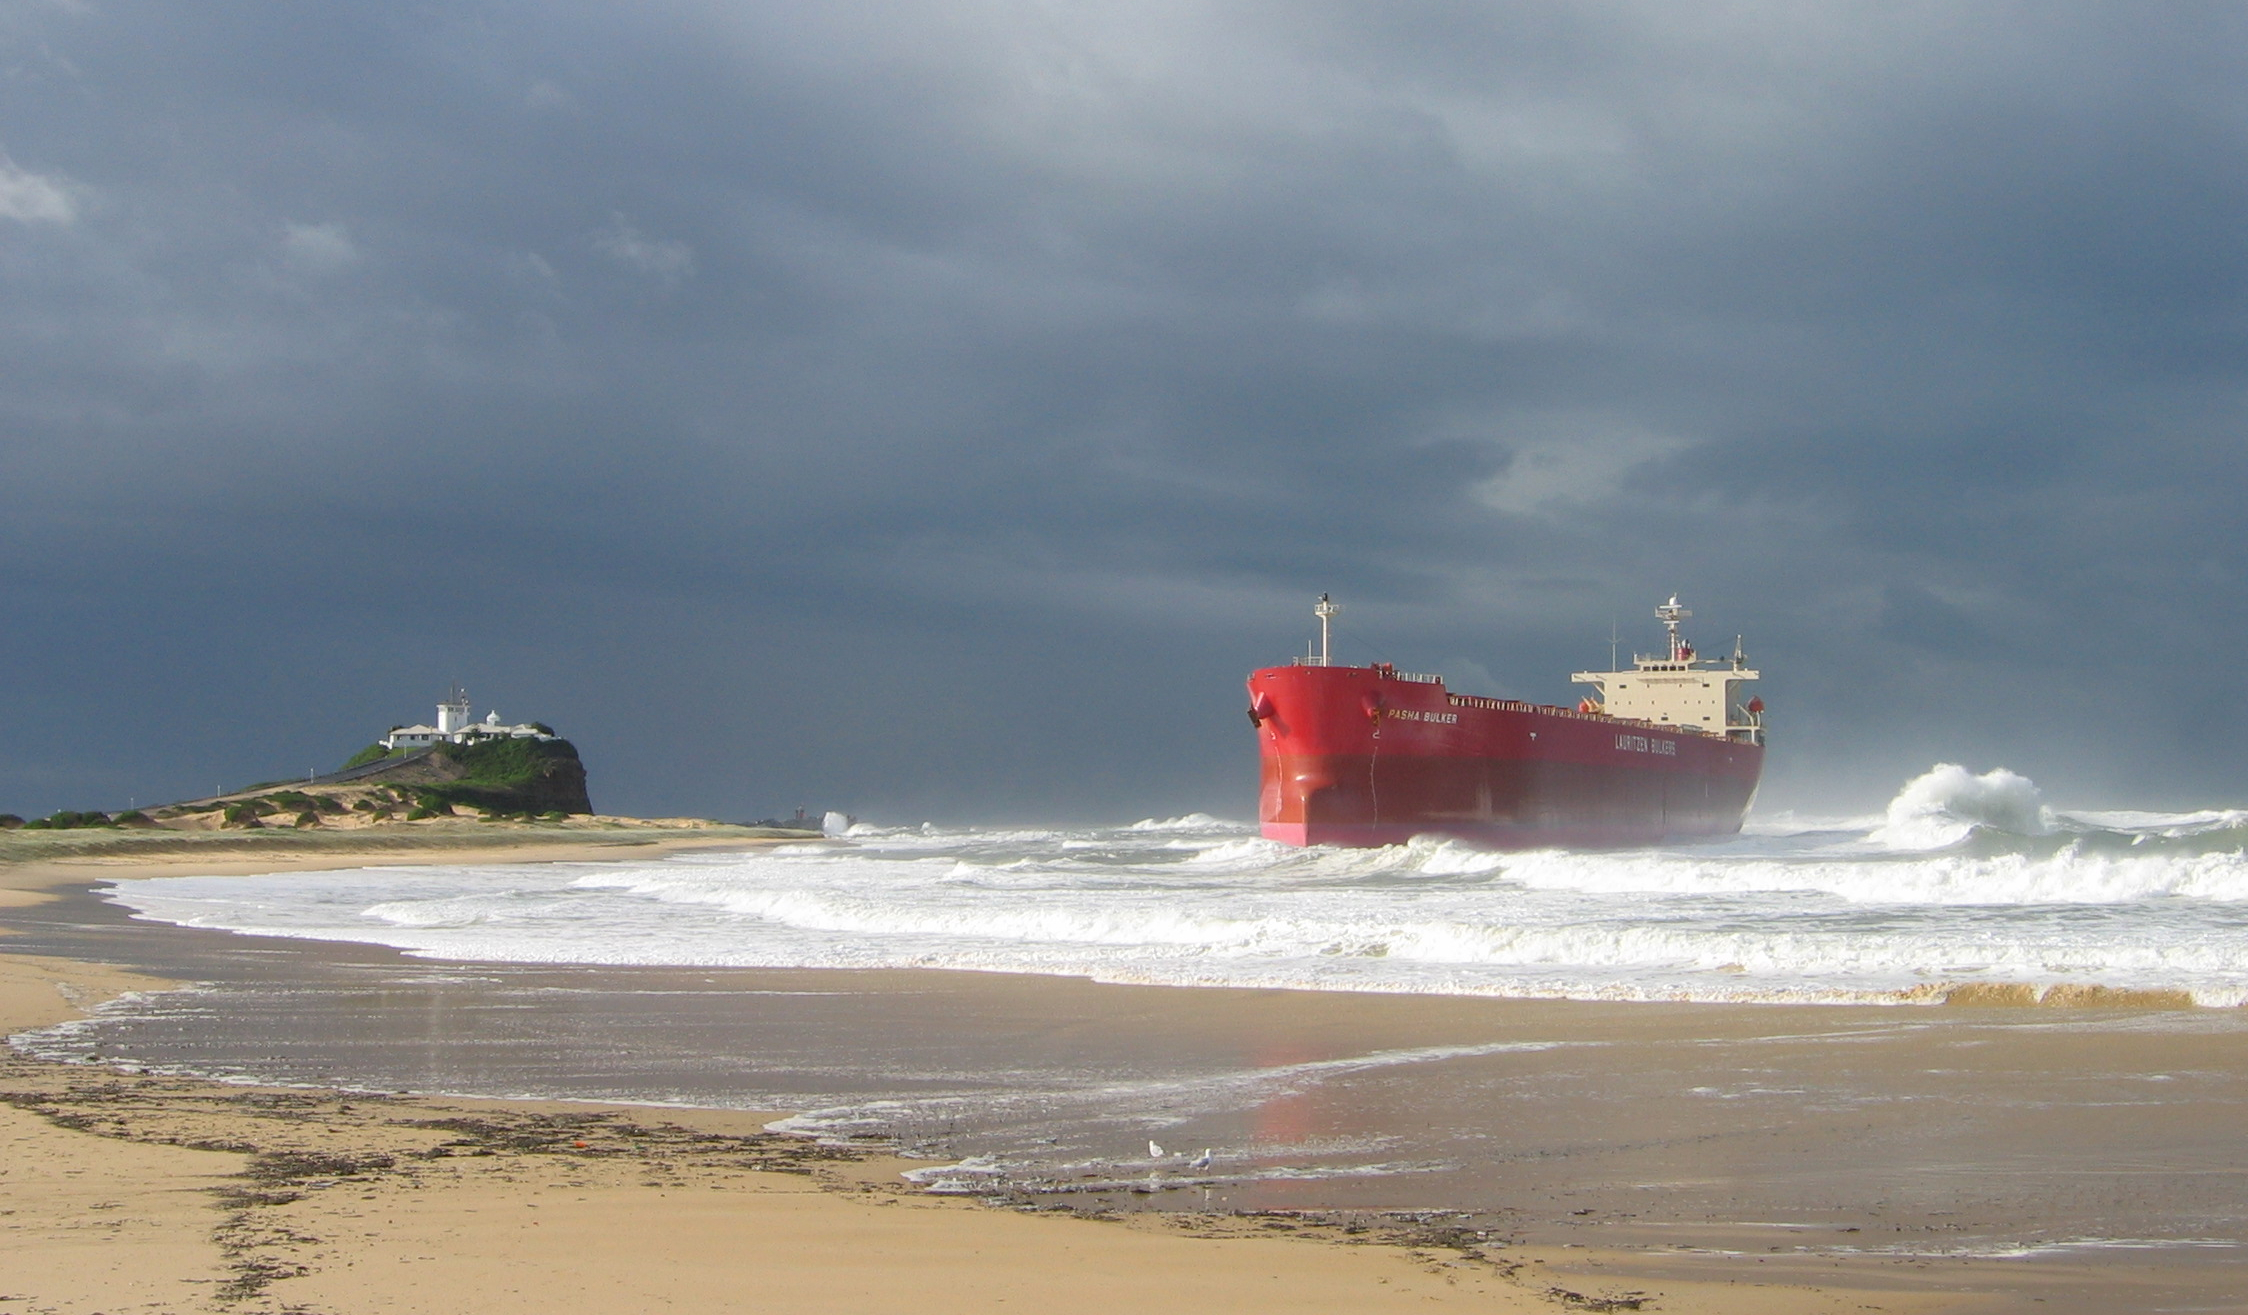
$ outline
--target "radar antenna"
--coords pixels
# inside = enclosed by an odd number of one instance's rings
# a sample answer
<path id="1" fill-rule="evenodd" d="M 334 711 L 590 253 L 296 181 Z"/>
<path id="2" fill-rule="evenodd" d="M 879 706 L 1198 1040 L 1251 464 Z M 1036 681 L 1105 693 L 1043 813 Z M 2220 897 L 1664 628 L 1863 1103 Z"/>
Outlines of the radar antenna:
<path id="1" fill-rule="evenodd" d="M 1320 624 L 1319 653 L 1315 664 L 1323 667 L 1330 665 L 1331 620 L 1341 610 L 1339 605 L 1333 603 L 1327 593 L 1323 591 L 1314 610 Z"/>
<path id="2" fill-rule="evenodd" d="M 1691 611 L 1680 605 L 1678 598 L 1674 593 L 1665 604 L 1658 606 L 1656 614 L 1666 627 L 1669 642 L 1670 660 L 1675 662 L 1684 660 L 1684 646 L 1679 634 L 1679 622 L 1692 616 Z"/>

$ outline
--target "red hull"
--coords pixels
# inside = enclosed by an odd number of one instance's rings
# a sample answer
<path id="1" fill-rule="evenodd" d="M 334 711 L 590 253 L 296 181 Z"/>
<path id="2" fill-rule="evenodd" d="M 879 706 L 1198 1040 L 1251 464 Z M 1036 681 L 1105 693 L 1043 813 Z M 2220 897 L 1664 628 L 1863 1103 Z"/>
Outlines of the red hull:
<path id="1" fill-rule="evenodd" d="M 1254 671 L 1247 683 L 1263 759 L 1259 817 L 1264 836 L 1287 843 L 1368 846 L 1397 843 L 1419 834 L 1451 835 L 1493 848 L 1614 847 L 1737 833 L 1761 778 L 1763 747 L 1748 740 L 1510 701 L 1448 694 L 1441 681 L 1398 676 L 1386 669 L 1306 665 Z"/>

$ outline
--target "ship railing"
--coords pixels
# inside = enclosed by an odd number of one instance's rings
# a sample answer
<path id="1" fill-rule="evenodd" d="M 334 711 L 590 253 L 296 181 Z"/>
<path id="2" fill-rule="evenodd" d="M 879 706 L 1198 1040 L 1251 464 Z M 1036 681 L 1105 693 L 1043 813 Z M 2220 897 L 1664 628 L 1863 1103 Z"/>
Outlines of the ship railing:
<path id="1" fill-rule="evenodd" d="M 1451 694 L 1448 701 L 1455 706 L 1467 706 L 1485 709 L 1529 713 L 1539 713 L 1570 718 L 1608 722 L 1623 722 L 1629 720 L 1598 713 L 1587 713 L 1571 708 L 1554 705 L 1542 705 L 1519 700 Z"/>
<path id="2" fill-rule="evenodd" d="M 1448 702 L 1453 706 L 1462 706 L 1493 710 L 1542 714 L 1572 719 L 1596 721 L 1610 725 L 1642 727 L 1669 733 L 1717 736 L 1718 732 L 1692 724 L 1647 721 L 1642 719 L 1615 716 L 1604 712 L 1587 712 L 1564 706 L 1534 704 L 1526 701 L 1455 694 L 1448 694 Z M 1728 732 L 1738 728 L 1728 727 Z"/>
<path id="3" fill-rule="evenodd" d="M 1494 710 L 1525 712 L 1541 710 L 1539 706 L 1518 700 L 1451 694 L 1448 701 L 1454 706 L 1466 706 Z"/>
<path id="4" fill-rule="evenodd" d="M 1443 679 L 1442 675 L 1391 671 L 1386 673 L 1387 678 L 1402 681 L 1429 684 L 1443 684 Z"/>

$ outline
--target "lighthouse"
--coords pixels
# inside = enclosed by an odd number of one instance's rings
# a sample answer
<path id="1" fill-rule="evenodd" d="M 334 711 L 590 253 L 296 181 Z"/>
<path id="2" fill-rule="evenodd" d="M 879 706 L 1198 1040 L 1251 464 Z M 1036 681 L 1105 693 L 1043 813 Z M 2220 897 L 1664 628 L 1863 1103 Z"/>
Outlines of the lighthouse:
<path id="1" fill-rule="evenodd" d="M 466 729 L 471 719 L 470 703 L 464 688 L 455 682 L 450 688 L 446 699 L 438 704 L 436 729 L 440 736 L 451 737 Z"/>

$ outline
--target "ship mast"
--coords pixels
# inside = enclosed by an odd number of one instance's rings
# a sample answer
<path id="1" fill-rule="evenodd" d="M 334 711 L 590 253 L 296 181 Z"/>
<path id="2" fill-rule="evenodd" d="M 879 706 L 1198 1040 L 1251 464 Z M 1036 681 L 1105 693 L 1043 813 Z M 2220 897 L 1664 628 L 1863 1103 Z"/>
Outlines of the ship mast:
<path id="1" fill-rule="evenodd" d="M 1332 602 L 1328 594 L 1323 592 L 1320 596 L 1314 612 L 1320 623 L 1319 650 L 1315 664 L 1324 667 L 1330 665 L 1331 620 L 1341 611 L 1340 607 Z"/>
<path id="2" fill-rule="evenodd" d="M 1681 621 L 1692 616 L 1691 611 L 1681 606 L 1677 596 L 1673 594 L 1666 604 L 1658 606 L 1656 614 L 1666 627 L 1669 644 L 1669 661 L 1680 662 L 1685 660 L 1679 630 Z"/>

